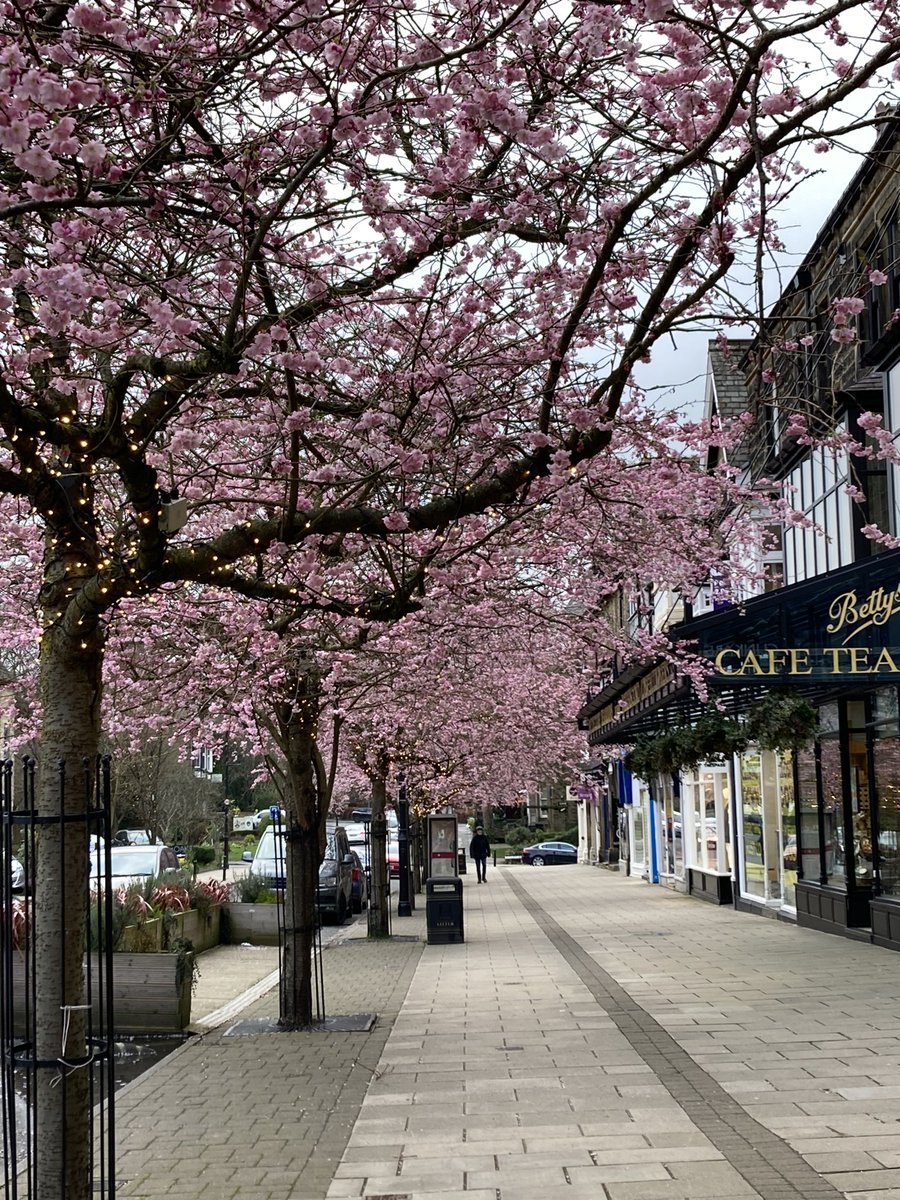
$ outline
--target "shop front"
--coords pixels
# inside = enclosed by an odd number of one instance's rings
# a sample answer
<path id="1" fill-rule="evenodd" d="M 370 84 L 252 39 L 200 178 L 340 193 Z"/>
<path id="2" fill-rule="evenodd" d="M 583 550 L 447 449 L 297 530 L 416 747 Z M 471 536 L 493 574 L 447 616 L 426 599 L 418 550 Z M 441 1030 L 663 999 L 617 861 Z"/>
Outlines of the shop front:
<path id="1" fill-rule="evenodd" d="M 752 745 L 738 757 L 736 771 L 737 809 L 738 906 L 762 906 L 769 910 L 792 915 L 796 913 L 796 885 L 799 871 L 794 780 L 794 755 L 789 751 L 764 750 Z"/>
<path id="2" fill-rule="evenodd" d="M 732 888 L 735 906 L 795 916 L 799 924 L 858 937 L 900 950 L 900 551 L 891 552 L 684 623 L 669 632 L 709 661 L 708 687 L 713 698 L 744 723 L 761 700 L 772 693 L 810 703 L 817 713 L 814 735 L 792 745 L 772 732 L 733 755 L 651 782 L 646 789 L 660 877 L 675 883 L 683 879 L 689 892 L 723 903 Z M 580 714 L 593 745 L 632 743 L 636 738 L 696 722 L 703 707 L 689 683 L 655 663 L 638 679 L 631 673 L 626 687 L 607 686 Z M 648 850 L 648 877 L 653 879 L 653 835 Z"/>

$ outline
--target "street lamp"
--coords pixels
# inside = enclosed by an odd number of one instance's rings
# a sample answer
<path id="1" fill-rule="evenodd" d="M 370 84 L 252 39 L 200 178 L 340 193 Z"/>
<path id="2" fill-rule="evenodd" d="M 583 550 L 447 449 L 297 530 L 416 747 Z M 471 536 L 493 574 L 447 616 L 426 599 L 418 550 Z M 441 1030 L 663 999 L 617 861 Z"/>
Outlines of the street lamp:
<path id="1" fill-rule="evenodd" d="M 398 776 L 397 811 L 398 817 L 399 896 L 397 913 L 398 917 L 412 916 L 409 889 L 410 862 L 409 855 L 409 813 L 406 789 L 405 772 L 399 771 Z"/>

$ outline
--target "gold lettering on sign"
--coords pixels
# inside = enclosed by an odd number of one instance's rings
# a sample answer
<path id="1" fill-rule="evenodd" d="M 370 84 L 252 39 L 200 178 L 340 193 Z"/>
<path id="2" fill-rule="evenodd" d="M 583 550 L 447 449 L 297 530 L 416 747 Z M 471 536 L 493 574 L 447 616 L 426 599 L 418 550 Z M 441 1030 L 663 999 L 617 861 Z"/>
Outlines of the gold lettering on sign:
<path id="1" fill-rule="evenodd" d="M 863 646 L 839 646 L 818 648 L 779 647 L 751 650 L 729 647 L 720 649 L 713 660 L 715 669 L 720 675 L 729 677 L 794 676 L 807 676 L 816 673 L 836 676 L 900 674 L 900 666 L 889 647 L 875 648 Z"/>
<path id="2" fill-rule="evenodd" d="M 813 669 L 809 663 L 809 649 L 792 648 L 789 652 L 791 665 L 789 674 L 794 675 L 805 675 L 812 674 Z"/>
<path id="3" fill-rule="evenodd" d="M 873 626 L 882 626 L 893 616 L 900 611 L 900 584 L 891 591 L 880 586 L 874 589 L 863 599 L 859 598 L 855 589 L 839 594 L 833 599 L 829 608 L 830 623 L 826 627 L 828 633 L 837 633 L 847 630 L 842 643 L 846 644 L 864 630 Z"/>

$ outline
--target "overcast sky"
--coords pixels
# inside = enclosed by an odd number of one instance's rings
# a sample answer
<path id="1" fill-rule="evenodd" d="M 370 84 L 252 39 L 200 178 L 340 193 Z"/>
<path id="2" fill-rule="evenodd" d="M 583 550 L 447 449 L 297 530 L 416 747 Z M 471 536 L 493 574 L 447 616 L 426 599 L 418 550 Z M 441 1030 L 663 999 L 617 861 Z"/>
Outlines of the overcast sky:
<path id="1" fill-rule="evenodd" d="M 813 165 L 818 173 L 802 182 L 779 213 L 779 225 L 786 252 L 772 268 L 767 289 L 768 303 L 772 302 L 791 278 L 862 161 L 859 152 L 832 149 L 827 156 L 817 158 Z M 703 329 L 696 332 L 682 332 L 657 344 L 650 364 L 639 366 L 634 375 L 654 398 L 659 409 L 679 408 L 695 420 L 702 415 L 706 375 L 706 353 L 708 340 L 716 334 L 715 330 Z M 873 143 L 875 135 L 867 131 L 859 135 L 860 147 L 864 149 Z"/>

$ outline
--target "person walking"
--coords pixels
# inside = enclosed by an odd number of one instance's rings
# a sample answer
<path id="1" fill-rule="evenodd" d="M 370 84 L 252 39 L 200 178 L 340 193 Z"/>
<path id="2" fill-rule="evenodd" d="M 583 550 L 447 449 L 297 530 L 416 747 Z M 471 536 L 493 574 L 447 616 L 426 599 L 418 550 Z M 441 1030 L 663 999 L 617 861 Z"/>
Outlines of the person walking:
<path id="1" fill-rule="evenodd" d="M 490 852 L 490 841 L 484 833 L 483 826 L 477 824 L 475 834 L 471 839 L 469 851 L 471 857 L 475 863 L 478 883 L 486 882 L 486 865 L 488 856 Z"/>

